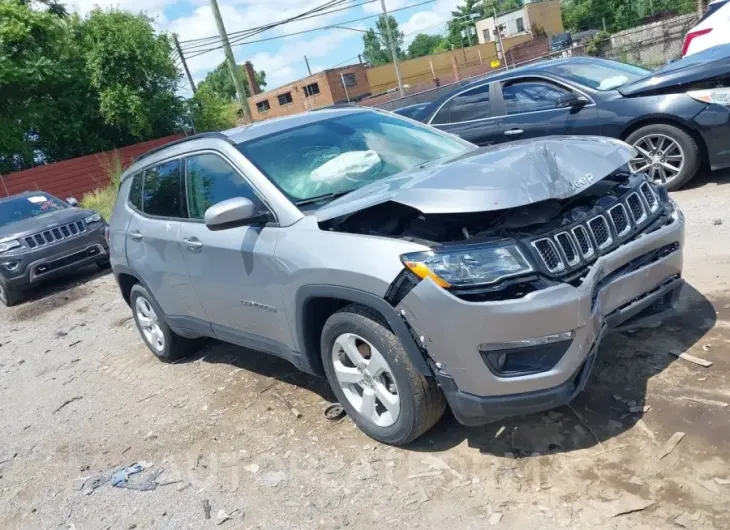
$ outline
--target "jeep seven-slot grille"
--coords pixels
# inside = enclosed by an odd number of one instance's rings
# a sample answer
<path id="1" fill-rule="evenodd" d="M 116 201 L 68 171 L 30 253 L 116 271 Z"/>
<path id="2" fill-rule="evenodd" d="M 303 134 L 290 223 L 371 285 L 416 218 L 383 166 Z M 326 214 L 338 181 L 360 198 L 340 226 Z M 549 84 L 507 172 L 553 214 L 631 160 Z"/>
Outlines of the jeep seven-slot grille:
<path id="1" fill-rule="evenodd" d="M 569 268 L 573 270 L 592 258 L 599 252 L 607 251 L 616 244 L 632 237 L 644 229 L 650 213 L 658 212 L 660 204 L 659 198 L 649 184 L 642 182 L 637 191 L 633 191 L 602 213 L 576 225 L 567 230 L 563 229 L 554 233 L 536 238 L 531 243 L 545 266 L 550 273 L 559 273 Z"/>
<path id="2" fill-rule="evenodd" d="M 25 237 L 25 241 L 30 248 L 34 248 L 54 243 L 77 235 L 86 231 L 86 228 L 83 221 L 79 220 L 65 225 L 49 229 L 33 235 Z"/>

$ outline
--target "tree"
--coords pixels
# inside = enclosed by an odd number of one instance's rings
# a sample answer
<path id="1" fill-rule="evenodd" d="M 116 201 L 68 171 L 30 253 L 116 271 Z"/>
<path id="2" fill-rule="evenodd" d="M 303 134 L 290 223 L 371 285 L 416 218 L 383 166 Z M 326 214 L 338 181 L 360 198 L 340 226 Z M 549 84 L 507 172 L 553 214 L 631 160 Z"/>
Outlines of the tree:
<path id="1" fill-rule="evenodd" d="M 415 58 L 433 54 L 440 47 L 441 47 L 445 39 L 440 35 L 430 35 L 419 33 L 410 44 L 408 48 L 408 58 Z"/>
<path id="2" fill-rule="evenodd" d="M 464 4 L 456 7 L 456 9 L 451 12 L 452 18 L 447 24 L 448 32 L 447 38 L 452 48 L 459 48 L 469 44 L 469 38 L 462 35 L 471 31 L 471 34 L 475 36 L 475 21 L 485 16 L 485 8 L 483 3 L 476 0 L 465 0 Z M 476 37 L 474 36 L 471 44 L 476 43 Z"/>
<path id="3" fill-rule="evenodd" d="M 234 126 L 236 122 L 236 112 L 234 107 L 231 103 L 231 97 L 219 95 L 209 84 L 201 83 L 194 97 L 189 101 L 190 107 L 190 111 L 195 129 L 197 133 L 212 131 L 218 131 L 230 128 Z"/>
<path id="4" fill-rule="evenodd" d="M 609 32 L 619 31 L 643 24 L 645 17 L 660 13 L 669 12 L 679 14 L 695 12 L 696 8 L 696 0 L 565 0 L 562 4 L 561 13 L 566 30 L 577 31 L 603 28 L 603 23 Z"/>
<path id="5" fill-rule="evenodd" d="M 398 24 L 395 18 L 388 14 L 386 23 L 386 15 L 380 15 L 376 23 L 376 28 L 368 30 L 363 37 L 364 50 L 363 51 L 363 56 L 366 62 L 371 66 L 378 66 L 392 62 L 392 56 L 386 35 L 388 35 L 390 30 L 395 46 L 397 59 L 404 59 L 405 55 L 402 49 L 404 38 L 403 32 L 399 30 Z"/>
<path id="6" fill-rule="evenodd" d="M 236 98 L 236 91 L 231 74 L 226 62 L 222 62 L 212 71 L 208 73 L 203 81 L 199 83 L 198 88 L 208 87 L 215 93 L 222 97 L 230 100 Z M 244 65 L 238 65 L 243 83 L 245 92 L 247 97 L 252 95 L 250 89 Z M 266 75 L 265 71 L 255 72 L 258 85 L 263 89 L 266 85 Z"/>

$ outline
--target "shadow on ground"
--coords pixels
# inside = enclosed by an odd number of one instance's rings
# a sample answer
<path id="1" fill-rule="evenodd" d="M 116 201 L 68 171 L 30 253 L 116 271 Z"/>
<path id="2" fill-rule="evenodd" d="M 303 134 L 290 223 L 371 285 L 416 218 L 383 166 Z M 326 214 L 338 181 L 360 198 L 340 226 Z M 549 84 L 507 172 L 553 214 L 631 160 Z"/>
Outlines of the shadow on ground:
<path id="1" fill-rule="evenodd" d="M 711 183 L 721 185 L 730 183 L 730 169 L 725 169 L 723 170 L 713 171 L 705 170 L 701 170 L 689 183 L 682 187 L 682 189 L 686 190 L 698 188 Z"/>
<path id="2" fill-rule="evenodd" d="M 449 412 L 434 429 L 408 447 L 411 451 L 442 451 L 458 445 L 467 439 L 468 446 L 483 453 L 519 458 L 533 455 L 566 452 L 589 448 L 604 442 L 632 428 L 642 416 L 642 412 L 633 413 L 629 410 L 633 406 L 640 410 L 646 397 L 647 381 L 677 359 L 669 351 L 684 352 L 701 339 L 715 325 L 716 311 L 711 302 L 690 285 L 685 285 L 680 301 L 679 312 L 655 328 L 638 330 L 632 333 L 624 332 L 609 333 L 604 339 L 599 349 L 596 365 L 585 389 L 571 404 L 548 412 L 510 418 L 481 427 L 471 428 L 461 426 Z"/>

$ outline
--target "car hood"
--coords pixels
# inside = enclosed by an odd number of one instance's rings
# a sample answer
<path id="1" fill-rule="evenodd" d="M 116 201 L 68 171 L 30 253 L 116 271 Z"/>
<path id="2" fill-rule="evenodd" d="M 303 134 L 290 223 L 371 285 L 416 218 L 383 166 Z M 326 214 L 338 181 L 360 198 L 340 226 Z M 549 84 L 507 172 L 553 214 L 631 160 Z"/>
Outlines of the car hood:
<path id="1" fill-rule="evenodd" d="M 46 214 L 23 220 L 6 225 L 0 227 L 0 240 L 10 238 L 17 238 L 36 233 L 57 226 L 79 220 L 94 213 L 93 211 L 70 207 Z"/>
<path id="2" fill-rule="evenodd" d="M 574 195 L 628 163 L 634 155 L 634 149 L 622 141 L 603 137 L 582 136 L 578 137 L 557 136 L 520 141 L 474 150 L 454 158 L 424 165 L 369 184 L 333 201 L 315 212 L 318 221 L 324 221 L 359 211 L 385 202 L 392 201 L 414 208 L 425 214 L 492 211 L 517 207 L 550 199 L 564 199 Z"/>
<path id="3" fill-rule="evenodd" d="M 672 87 L 730 75 L 730 44 L 716 46 L 695 54 L 680 59 L 654 72 L 648 76 L 623 86 L 618 89 L 623 96 L 637 96 Z"/>

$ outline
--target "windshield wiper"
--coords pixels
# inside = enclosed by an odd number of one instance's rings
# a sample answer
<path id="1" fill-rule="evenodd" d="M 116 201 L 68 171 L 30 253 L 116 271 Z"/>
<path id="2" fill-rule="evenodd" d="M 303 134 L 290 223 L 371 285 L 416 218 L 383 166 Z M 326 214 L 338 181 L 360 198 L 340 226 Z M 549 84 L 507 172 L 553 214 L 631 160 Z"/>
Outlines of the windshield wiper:
<path id="1" fill-rule="evenodd" d="M 306 199 L 299 200 L 294 203 L 296 206 L 300 206 L 310 204 L 326 201 L 330 201 L 347 194 L 354 190 L 345 191 L 330 193 L 317 196 Z"/>

